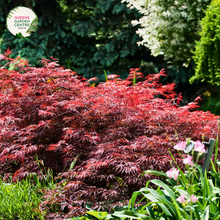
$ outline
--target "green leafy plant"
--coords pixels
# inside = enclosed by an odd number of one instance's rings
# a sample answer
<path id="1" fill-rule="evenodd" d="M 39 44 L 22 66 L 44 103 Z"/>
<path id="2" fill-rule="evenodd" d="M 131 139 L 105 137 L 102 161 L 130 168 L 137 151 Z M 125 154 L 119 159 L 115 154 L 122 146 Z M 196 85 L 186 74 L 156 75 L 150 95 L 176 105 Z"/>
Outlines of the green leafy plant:
<path id="1" fill-rule="evenodd" d="M 72 162 L 70 166 L 69 170 L 73 169 L 77 160 L 81 153 L 77 155 Z"/>
<path id="2" fill-rule="evenodd" d="M 55 188 L 54 176 L 53 175 L 53 170 L 49 168 L 46 171 L 43 160 L 39 160 L 36 154 L 36 161 L 40 169 L 41 179 L 39 177 L 36 173 L 32 173 L 32 174 L 34 181 L 38 188 L 42 189 L 47 188 L 47 189 L 51 189 Z"/>
<path id="3" fill-rule="evenodd" d="M 119 219 L 116 217 L 114 217 L 107 212 L 105 211 L 100 211 L 92 210 L 90 206 L 87 205 L 87 207 L 89 211 L 86 212 L 84 216 L 80 216 L 72 218 L 64 219 L 67 220 L 94 220 L 96 219 L 103 220 L 111 218 L 112 219 Z M 114 212 L 121 211 L 127 211 L 128 209 L 128 205 L 123 203 L 121 203 L 121 206 L 118 206 L 118 205 L 114 207 L 112 207 L 112 211 Z"/>
<path id="4" fill-rule="evenodd" d="M 193 157 L 189 155 L 182 160 L 186 165 L 186 171 L 184 172 L 181 170 L 171 153 L 173 159 L 177 168 L 173 168 L 166 172 L 150 170 L 145 171 L 143 174 L 153 174 L 162 177 L 168 177 L 171 179 L 166 179 L 165 182 L 158 179 L 150 180 L 147 183 L 145 187 L 133 193 L 132 197 L 129 203 L 129 208 L 134 209 L 135 205 L 138 205 L 138 211 L 133 211 L 127 210 L 116 212 L 111 215 L 114 217 L 123 218 L 125 217 L 135 219 L 141 218 L 142 219 L 190 219 L 219 219 L 220 209 L 219 211 L 220 199 L 220 191 L 219 186 L 220 174 L 219 176 L 220 161 L 216 160 L 215 159 L 214 164 L 211 160 L 212 167 L 212 171 L 202 173 L 201 165 L 197 165 L 198 159 L 205 150 L 203 144 L 197 140 L 195 150 L 198 151 L 196 159 L 196 163 L 191 162 Z M 182 150 L 186 149 L 187 143 L 185 142 L 181 142 L 173 148 L 178 150 Z M 156 189 L 149 187 L 150 183 L 159 188 Z M 137 199 L 139 195 L 143 198 L 141 200 Z M 180 153 L 183 158 L 185 156 L 181 153 Z M 217 142 L 215 146 L 219 146 Z M 218 152 L 218 148 L 216 148 L 216 152 Z"/>
<path id="5" fill-rule="evenodd" d="M 106 70 L 104 70 L 105 80 L 107 83 L 107 75 Z"/>
<path id="6" fill-rule="evenodd" d="M 201 219 L 220 219 L 220 212 L 219 208 L 220 202 L 220 191 L 219 187 L 220 181 L 220 161 L 217 160 L 218 144 L 218 136 L 217 138 L 215 148 L 215 158 L 213 163 L 211 159 L 212 170 L 207 173 L 207 169 L 203 172 L 201 165 L 198 165 L 199 158 L 206 152 L 204 144 L 197 140 L 191 155 L 186 156 L 181 152 L 186 150 L 190 145 L 190 140 L 183 141 L 173 147 L 180 153 L 186 168 L 184 172 L 181 170 L 171 152 L 170 153 L 174 163 L 177 168 L 173 168 L 166 172 L 152 170 L 148 170 L 142 173 L 142 175 L 147 174 L 151 174 L 166 178 L 165 182 L 159 179 L 149 180 L 144 188 L 142 188 L 138 191 L 134 192 L 130 201 L 127 209 L 123 209 L 112 214 L 109 214 L 105 212 L 93 211 L 88 211 L 86 216 L 71 219 L 83 219 L 87 220 L 90 215 L 100 220 L 113 219 L 172 219 L 188 219 L 186 220 Z M 153 187 L 149 187 L 150 184 L 155 186 Z M 195 158 L 195 162 L 193 162 L 193 158 Z"/>
<path id="7" fill-rule="evenodd" d="M 27 31 L 32 33 L 30 37 L 19 38 L 11 34 L 5 26 L 7 16 L 10 9 L 18 5 L 15 1 L 10 0 L 2 2 L 1 7 L 0 18 L 1 22 L 0 27 L 0 38 L 3 40 L 0 46 L 0 50 L 3 51 L 9 47 L 13 50 L 12 59 L 19 55 L 27 58 L 32 66 L 40 66 L 39 60 L 43 57 L 48 58 L 51 56 L 56 57 L 62 65 L 75 70 L 80 74 L 87 78 L 91 78 L 95 76 L 104 79 L 103 70 L 126 77 L 130 67 L 139 65 L 142 59 L 146 58 L 151 52 L 144 47 L 136 45 L 140 38 L 136 33 L 137 28 L 131 24 L 131 20 L 138 19 L 141 15 L 137 10 L 128 8 L 118 0 L 111 1 L 107 0 L 84 1 L 75 0 L 71 1 L 65 0 L 41 0 L 43 1 L 34 0 L 23 2 L 23 5 L 32 9 L 38 15 L 39 23 L 36 18 L 31 24 Z"/>
<path id="8" fill-rule="evenodd" d="M 31 181 L 31 177 L 25 180 L 19 181 L 15 183 L 10 182 L 6 183 L 1 179 L 0 180 L 0 219 L 3 220 L 21 219 L 23 220 L 38 219 L 42 220 L 44 219 L 43 214 L 39 208 L 40 201 L 41 203 L 42 201 L 42 194 L 37 186 L 32 184 Z"/>
<path id="9" fill-rule="evenodd" d="M 193 83 L 197 79 L 211 83 L 209 84 L 220 86 L 220 79 L 219 81 L 220 74 L 220 48 L 220 25 L 219 27 L 220 17 L 219 13 L 220 7 L 220 2 L 217 0 L 213 0 L 212 2 L 206 11 L 206 16 L 201 20 L 202 29 L 200 33 L 199 32 L 200 37 L 200 41 L 196 42 L 196 48 L 194 53 L 195 69 L 195 76 L 191 77 L 190 82 Z"/>

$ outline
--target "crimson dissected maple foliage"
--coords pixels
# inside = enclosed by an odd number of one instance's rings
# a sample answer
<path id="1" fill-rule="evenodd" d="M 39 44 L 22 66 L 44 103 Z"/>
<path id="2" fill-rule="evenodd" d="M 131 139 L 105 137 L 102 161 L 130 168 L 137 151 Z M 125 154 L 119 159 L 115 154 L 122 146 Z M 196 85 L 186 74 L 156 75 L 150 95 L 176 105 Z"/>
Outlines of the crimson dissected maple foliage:
<path id="1" fill-rule="evenodd" d="M 148 75 L 145 80 L 133 85 L 132 78 L 136 73 L 137 69 L 132 69 L 129 76 L 126 80 L 122 80 L 115 75 L 110 76 L 108 81 L 100 84 L 96 87 L 90 86 L 88 82 L 95 79 L 86 80 L 70 70 L 59 66 L 57 62 L 43 59 L 43 67 L 37 68 L 28 66 L 27 62 L 18 58 L 15 60 L 8 58 L 6 53 L 5 58 L 9 64 L 15 64 L 19 71 L 14 70 L 10 71 L 6 68 L 0 68 L 0 174 L 6 176 L 13 175 L 14 180 L 24 178 L 34 171 L 40 176 L 40 170 L 35 155 L 44 162 L 45 167 L 53 169 L 55 178 L 61 180 L 56 189 L 45 192 L 45 201 L 41 204 L 41 208 L 48 211 L 47 219 L 57 219 L 82 214 L 85 210 L 85 202 L 93 202 L 93 208 L 99 208 L 108 202 L 117 204 L 117 202 L 130 199 L 133 191 L 138 190 L 145 185 L 147 180 L 152 179 L 151 175 L 139 176 L 144 170 L 152 169 L 165 171 L 171 167 L 170 163 L 171 159 L 168 149 L 178 158 L 177 154 L 171 142 L 177 143 L 176 132 L 180 140 L 190 137 L 194 140 L 201 140 L 204 135 L 206 141 L 210 138 L 216 138 L 217 132 L 217 117 L 209 112 L 190 111 L 197 107 L 197 100 L 182 107 L 178 106 L 181 97 L 174 92 L 175 83 L 164 85 L 159 83 L 159 77 L 165 74 L 163 69 L 158 74 Z M 77 161 L 73 169 L 69 169 L 71 162 L 79 155 Z M 50 204 L 55 204 L 58 208 L 54 214 Z M 68 180 L 67 185 L 61 185 Z"/>

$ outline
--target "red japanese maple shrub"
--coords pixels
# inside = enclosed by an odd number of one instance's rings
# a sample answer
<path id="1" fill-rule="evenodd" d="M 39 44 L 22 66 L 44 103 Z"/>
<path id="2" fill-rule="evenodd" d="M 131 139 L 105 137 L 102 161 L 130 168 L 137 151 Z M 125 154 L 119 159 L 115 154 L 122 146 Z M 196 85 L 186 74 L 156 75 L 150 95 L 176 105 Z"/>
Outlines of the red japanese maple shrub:
<path id="1" fill-rule="evenodd" d="M 190 111 L 197 107 L 197 100 L 183 107 L 178 106 L 181 97 L 174 92 L 175 83 L 165 85 L 159 84 L 159 77 L 165 74 L 163 69 L 157 74 L 147 76 L 145 80 L 133 85 L 132 78 L 141 73 L 135 75 L 133 69 L 126 80 L 122 80 L 116 75 L 109 76 L 109 81 L 101 83 L 96 87 L 89 86 L 89 81 L 94 79 L 87 80 L 68 69 L 59 66 L 57 62 L 44 59 L 42 62 L 44 66 L 40 68 L 30 67 L 26 61 L 9 59 L 6 53 L 5 58 L 11 63 L 17 63 L 18 70 L 9 71 L 6 67 L 0 68 L 0 175 L 13 175 L 14 180 L 24 178 L 33 172 L 40 174 L 40 170 L 35 155 L 44 162 L 46 168 L 53 169 L 56 179 L 62 180 L 55 190 L 45 192 L 45 202 L 41 203 L 41 208 L 48 211 L 47 219 L 62 219 L 85 212 L 85 202 L 93 202 L 93 208 L 104 207 L 108 202 L 116 204 L 120 201 L 130 199 L 132 192 L 144 186 L 147 180 L 152 179 L 151 175 L 138 176 L 145 170 L 152 169 L 165 171 L 171 167 L 170 163 L 171 159 L 168 149 L 177 157 L 179 157 L 171 142 L 177 143 L 176 132 L 181 140 L 190 137 L 194 140 L 201 140 L 204 135 L 206 141 L 210 138 L 216 138 L 217 130 L 217 117 L 209 112 Z M 78 154 L 78 159 L 73 169 L 69 169 L 71 163 Z"/>

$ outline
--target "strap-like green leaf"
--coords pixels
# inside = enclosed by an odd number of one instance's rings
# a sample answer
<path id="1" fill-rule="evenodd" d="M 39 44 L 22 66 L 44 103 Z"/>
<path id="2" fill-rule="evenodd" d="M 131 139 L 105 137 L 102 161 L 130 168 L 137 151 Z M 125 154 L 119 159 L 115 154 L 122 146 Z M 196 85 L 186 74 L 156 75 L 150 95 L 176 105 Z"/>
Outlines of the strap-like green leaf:
<path id="1" fill-rule="evenodd" d="M 144 196 L 150 200 L 152 202 L 154 202 L 158 204 L 164 212 L 167 217 L 171 217 L 172 219 L 172 217 L 177 218 L 177 215 L 176 210 L 173 204 L 169 201 L 162 195 L 157 191 L 152 189 L 148 188 L 148 192 L 150 193 L 142 192 Z"/>
<path id="2" fill-rule="evenodd" d="M 140 176 L 143 176 L 144 174 L 148 174 L 160 176 L 167 177 L 167 174 L 161 171 L 151 170 L 147 170 L 143 172 Z"/>
<path id="3" fill-rule="evenodd" d="M 143 220 L 154 220 L 150 217 L 133 211 L 125 210 L 123 211 L 115 212 L 111 215 L 113 216 L 123 218 L 136 219 L 141 218 Z"/>
<path id="4" fill-rule="evenodd" d="M 205 209 L 202 216 L 201 215 L 201 220 L 209 220 L 209 204 Z"/>
<path id="5" fill-rule="evenodd" d="M 81 153 L 77 155 L 71 163 L 69 170 L 73 169 L 73 167 L 74 167 L 77 160 Z"/>
<path id="6" fill-rule="evenodd" d="M 86 212 L 86 213 L 95 217 L 100 220 L 105 219 L 103 218 L 109 214 L 106 212 L 91 211 L 90 211 Z"/>
<path id="7" fill-rule="evenodd" d="M 153 179 L 155 180 L 150 181 L 156 185 L 161 187 L 167 191 L 169 195 L 175 199 L 176 199 L 176 196 L 172 189 L 167 185 L 163 182 L 157 179 Z"/>

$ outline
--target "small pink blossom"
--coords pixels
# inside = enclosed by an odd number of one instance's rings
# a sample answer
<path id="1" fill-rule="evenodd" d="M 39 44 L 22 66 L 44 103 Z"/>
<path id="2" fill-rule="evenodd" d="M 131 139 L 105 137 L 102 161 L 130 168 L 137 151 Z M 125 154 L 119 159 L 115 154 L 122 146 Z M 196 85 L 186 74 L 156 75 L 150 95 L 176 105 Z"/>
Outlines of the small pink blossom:
<path id="1" fill-rule="evenodd" d="M 183 158 L 183 163 L 187 165 L 193 166 L 194 165 L 192 161 L 192 156 L 188 155 L 184 160 Z"/>
<path id="2" fill-rule="evenodd" d="M 1 54 L 0 55 L 0 60 L 5 58 L 5 56 Z"/>
<path id="3" fill-rule="evenodd" d="M 199 200 L 197 198 L 195 195 L 191 195 L 190 200 L 189 198 L 189 203 L 190 201 L 194 203 Z"/>
<path id="4" fill-rule="evenodd" d="M 198 139 L 195 143 L 194 151 L 196 151 L 200 153 L 205 153 L 205 148 L 204 144 L 202 144 Z"/>
<path id="5" fill-rule="evenodd" d="M 179 174 L 179 170 L 177 169 L 171 169 L 166 172 L 166 173 L 169 178 L 174 178 L 172 179 L 177 180 Z"/>
<path id="6" fill-rule="evenodd" d="M 175 200 L 182 204 L 186 202 L 185 199 L 185 197 L 186 196 L 182 195 Z"/>
<path id="7" fill-rule="evenodd" d="M 175 148 L 173 149 L 180 150 L 184 151 L 186 147 L 186 141 L 182 141 L 173 147 Z"/>

